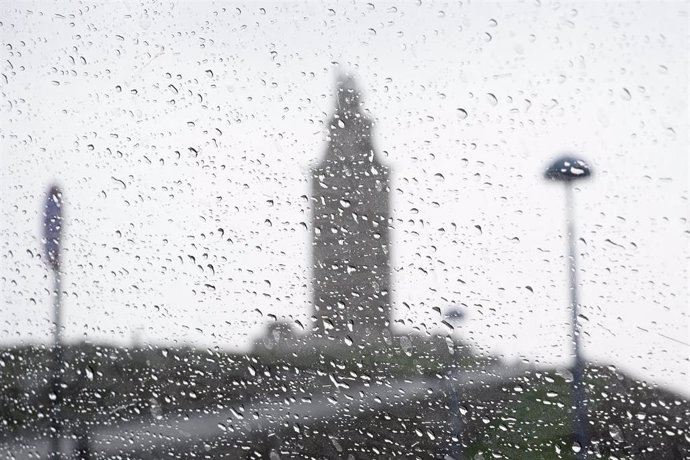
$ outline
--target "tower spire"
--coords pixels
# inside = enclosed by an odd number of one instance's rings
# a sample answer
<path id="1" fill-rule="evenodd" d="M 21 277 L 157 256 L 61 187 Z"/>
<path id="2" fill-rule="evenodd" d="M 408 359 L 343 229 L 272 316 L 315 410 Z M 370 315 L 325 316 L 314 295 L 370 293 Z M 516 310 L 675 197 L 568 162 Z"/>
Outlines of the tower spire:
<path id="1" fill-rule="evenodd" d="M 360 105 L 360 94 L 353 76 L 346 73 L 341 73 L 338 77 L 336 84 L 336 105 L 337 103 L 336 112 L 342 118 L 347 118 L 356 117 L 357 115 L 361 116 Z"/>
<path id="2" fill-rule="evenodd" d="M 339 73 L 336 82 L 336 104 L 334 113 L 331 119 L 329 132 L 330 142 L 325 161 L 352 160 L 357 160 L 368 158 L 373 161 L 373 148 L 371 142 L 371 133 L 372 123 L 362 111 L 361 93 L 356 84 L 354 77 L 347 73 Z"/>

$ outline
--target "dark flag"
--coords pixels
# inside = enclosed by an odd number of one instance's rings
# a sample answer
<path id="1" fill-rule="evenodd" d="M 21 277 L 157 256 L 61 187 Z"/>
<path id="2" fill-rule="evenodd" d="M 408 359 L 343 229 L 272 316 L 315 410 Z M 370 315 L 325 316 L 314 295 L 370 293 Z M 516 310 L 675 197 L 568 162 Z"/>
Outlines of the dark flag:
<path id="1" fill-rule="evenodd" d="M 59 266 L 60 250 L 60 240 L 62 228 L 62 191 L 54 184 L 50 189 L 47 196 L 44 211 L 43 236 L 44 236 L 45 252 L 47 262 L 53 270 L 57 270 Z"/>

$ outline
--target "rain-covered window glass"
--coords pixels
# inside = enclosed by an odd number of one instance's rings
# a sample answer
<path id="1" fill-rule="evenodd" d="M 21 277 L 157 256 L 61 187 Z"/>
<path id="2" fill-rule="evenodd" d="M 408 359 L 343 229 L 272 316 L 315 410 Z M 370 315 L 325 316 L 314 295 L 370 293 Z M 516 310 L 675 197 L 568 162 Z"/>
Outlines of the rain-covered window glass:
<path id="1" fill-rule="evenodd" d="M 689 323 L 688 2 L 469 2 L 78 2 L 6 1 L 1 3 L 0 150 L 0 458 L 19 459 L 305 459 L 439 458 L 444 459 L 690 459 Z"/>

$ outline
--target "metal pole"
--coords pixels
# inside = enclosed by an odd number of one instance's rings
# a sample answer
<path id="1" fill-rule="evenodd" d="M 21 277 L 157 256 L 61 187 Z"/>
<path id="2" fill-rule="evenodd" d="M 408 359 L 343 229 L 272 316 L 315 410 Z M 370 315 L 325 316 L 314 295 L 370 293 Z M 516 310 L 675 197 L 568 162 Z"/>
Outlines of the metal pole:
<path id="1" fill-rule="evenodd" d="M 462 460 L 462 420 L 460 414 L 460 398 L 458 394 L 458 382 L 454 383 L 452 378 L 458 376 L 458 371 L 454 372 L 450 369 L 447 374 L 449 380 L 451 401 L 450 400 L 451 422 L 451 450 L 450 454 L 453 459 L 458 460 Z M 452 440 L 452 434 L 456 434 L 458 439 L 457 442 Z"/>
<path id="2" fill-rule="evenodd" d="M 54 283 L 54 327 L 53 334 L 54 341 L 52 349 L 52 380 L 51 384 L 52 402 L 52 411 L 50 423 L 51 431 L 51 444 L 49 459 L 54 460 L 61 460 L 61 441 L 62 427 L 61 410 L 62 400 L 61 389 L 62 355 L 61 332 L 61 282 L 59 269 L 57 265 L 53 267 Z"/>
<path id="3" fill-rule="evenodd" d="M 581 448 L 576 454 L 577 460 L 586 460 L 589 441 L 588 435 L 584 380 L 584 363 L 581 353 L 580 331 L 578 317 L 577 275 L 576 252 L 576 240 L 574 226 L 574 205 L 572 185 L 570 181 L 565 181 L 566 217 L 569 257 L 568 267 L 570 284 L 569 288 L 572 318 L 572 337 L 574 349 L 573 380 L 573 394 L 575 439 Z"/>

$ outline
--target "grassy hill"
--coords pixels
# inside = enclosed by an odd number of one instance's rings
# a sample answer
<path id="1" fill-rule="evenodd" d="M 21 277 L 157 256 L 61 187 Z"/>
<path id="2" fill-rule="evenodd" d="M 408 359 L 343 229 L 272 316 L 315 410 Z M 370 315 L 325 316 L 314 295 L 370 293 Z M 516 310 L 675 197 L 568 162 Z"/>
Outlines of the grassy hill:
<path id="1" fill-rule="evenodd" d="M 479 357 L 462 348 L 451 354 L 445 345 L 372 351 L 356 348 L 283 355 L 270 353 L 245 355 L 186 348 L 122 348 L 82 344 L 66 347 L 63 379 L 64 415 L 69 430 L 92 429 L 138 419 L 151 419 L 171 412 L 202 413 L 265 397 L 286 397 L 302 389 L 330 386 L 332 376 L 343 382 L 391 381 L 422 376 L 443 381 L 449 369 L 482 369 L 499 363 L 489 357 Z M 431 392 L 426 399 L 408 405 L 403 400 L 379 411 L 347 417 L 322 427 L 303 427 L 298 435 L 287 428 L 269 444 L 282 450 L 282 458 L 297 458 L 311 453 L 316 458 L 339 456 L 349 452 L 356 458 L 382 458 L 393 456 L 404 458 L 442 458 L 459 436 L 466 458 L 556 459 L 573 457 L 569 374 L 566 370 L 526 370 L 516 379 L 459 394 L 449 390 Z M 690 454 L 690 405 L 686 399 L 626 376 L 612 367 L 588 366 L 586 376 L 592 447 L 603 458 L 688 458 Z M 50 401 L 48 348 L 24 346 L 0 350 L 0 441 L 7 441 L 27 433 L 47 433 Z M 220 457 L 223 449 L 212 454 Z"/>

